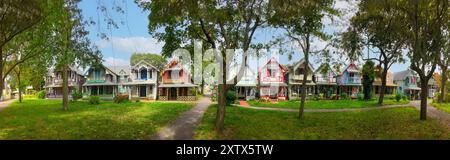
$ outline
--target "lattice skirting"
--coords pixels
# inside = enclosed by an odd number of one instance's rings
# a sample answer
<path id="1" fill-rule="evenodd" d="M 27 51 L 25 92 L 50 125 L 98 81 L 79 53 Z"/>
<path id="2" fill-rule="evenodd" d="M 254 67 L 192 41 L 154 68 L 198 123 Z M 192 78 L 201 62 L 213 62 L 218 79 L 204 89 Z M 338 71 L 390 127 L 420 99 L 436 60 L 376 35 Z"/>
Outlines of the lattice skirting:
<path id="1" fill-rule="evenodd" d="M 195 101 L 196 100 L 196 96 L 178 96 L 177 99 L 179 101 Z"/>
<path id="2" fill-rule="evenodd" d="M 168 100 L 168 97 L 166 96 L 159 96 L 159 100 L 166 101 Z"/>

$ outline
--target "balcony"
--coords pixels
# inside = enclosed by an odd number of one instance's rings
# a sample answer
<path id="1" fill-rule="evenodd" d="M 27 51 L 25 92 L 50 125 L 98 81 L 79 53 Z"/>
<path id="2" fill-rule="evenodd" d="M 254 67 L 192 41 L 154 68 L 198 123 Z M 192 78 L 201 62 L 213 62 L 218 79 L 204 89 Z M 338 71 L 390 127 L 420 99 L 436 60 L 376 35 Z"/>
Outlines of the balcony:
<path id="1" fill-rule="evenodd" d="M 303 80 L 304 76 L 302 75 L 294 75 L 293 78 L 295 80 Z M 307 80 L 310 81 L 312 80 L 312 76 L 307 76 Z"/>
<path id="2" fill-rule="evenodd" d="M 90 83 L 92 84 L 93 83 L 104 83 L 107 81 L 105 80 L 88 80 L 85 82 Z"/>
<path id="3" fill-rule="evenodd" d="M 163 83 L 172 84 L 178 84 L 183 83 L 185 82 L 181 79 L 165 79 L 164 78 Z"/>
<path id="4" fill-rule="evenodd" d="M 347 83 L 352 84 L 356 84 L 361 83 L 361 79 L 358 77 L 351 77 L 347 78 Z"/>

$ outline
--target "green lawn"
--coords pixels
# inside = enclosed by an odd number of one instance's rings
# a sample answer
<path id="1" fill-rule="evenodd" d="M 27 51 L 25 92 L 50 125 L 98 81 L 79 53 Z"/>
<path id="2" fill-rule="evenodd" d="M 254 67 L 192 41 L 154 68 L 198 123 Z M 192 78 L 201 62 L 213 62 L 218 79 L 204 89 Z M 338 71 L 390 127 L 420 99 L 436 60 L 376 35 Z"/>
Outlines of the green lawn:
<path id="1" fill-rule="evenodd" d="M 0 112 L 0 139 L 148 139 L 161 128 L 179 116 L 179 114 L 193 107 L 193 104 L 173 103 L 137 103 L 131 102 L 120 104 L 116 104 L 112 102 L 103 102 L 99 105 L 91 105 L 86 102 L 71 102 L 70 107 L 70 111 L 63 111 L 59 100 L 36 100 L 26 100 L 22 103 L 15 102 L 8 108 Z"/>
<path id="2" fill-rule="evenodd" d="M 356 108 L 373 107 L 378 106 L 378 101 L 376 100 L 367 101 L 351 100 L 321 100 L 317 101 L 311 100 L 307 100 L 305 104 L 305 108 L 308 109 L 324 109 L 345 108 Z M 270 102 L 260 102 L 256 100 L 251 100 L 253 101 L 248 101 L 249 104 L 256 107 L 264 107 L 285 108 L 289 108 L 298 109 L 300 105 L 300 100 L 292 101 Z M 401 100 L 398 102 L 394 100 L 391 100 L 388 99 L 384 100 L 384 105 L 404 104 L 408 104 L 410 102 Z"/>
<path id="3" fill-rule="evenodd" d="M 433 120 L 420 121 L 418 111 L 413 108 L 398 108 L 375 110 L 348 112 L 322 113 L 306 113 L 303 121 L 297 119 L 298 112 L 287 112 L 264 110 L 259 110 L 237 107 L 227 107 L 225 123 L 225 130 L 223 135 L 217 135 L 213 128 L 215 119 L 216 107 L 215 105 L 209 107 L 196 133 L 196 139 L 236 139 L 240 140 L 245 139 L 255 140 L 292 139 L 445 139 L 449 139 L 450 134 L 443 128 Z"/>
<path id="4" fill-rule="evenodd" d="M 450 114 L 450 103 L 433 103 L 432 105 L 440 110 L 441 110 Z"/>

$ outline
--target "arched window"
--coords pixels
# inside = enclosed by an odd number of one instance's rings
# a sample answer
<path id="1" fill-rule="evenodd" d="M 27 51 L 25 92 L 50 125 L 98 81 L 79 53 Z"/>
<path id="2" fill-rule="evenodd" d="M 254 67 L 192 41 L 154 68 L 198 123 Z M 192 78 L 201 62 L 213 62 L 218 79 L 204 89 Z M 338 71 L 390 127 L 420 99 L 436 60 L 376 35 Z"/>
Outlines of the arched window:
<path id="1" fill-rule="evenodd" d="M 147 78 L 147 69 L 145 68 L 141 68 L 140 71 L 140 79 L 142 79 L 146 80 Z"/>

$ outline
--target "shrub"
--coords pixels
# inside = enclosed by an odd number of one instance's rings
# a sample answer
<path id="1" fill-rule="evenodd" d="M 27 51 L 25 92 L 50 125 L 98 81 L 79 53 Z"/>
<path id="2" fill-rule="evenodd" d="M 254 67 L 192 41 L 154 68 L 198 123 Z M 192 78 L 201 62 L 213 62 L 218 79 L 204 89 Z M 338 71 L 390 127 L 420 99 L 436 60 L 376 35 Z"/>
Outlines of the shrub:
<path id="1" fill-rule="evenodd" d="M 138 98 L 134 101 L 137 103 L 141 102 L 140 101 L 140 98 Z"/>
<path id="2" fill-rule="evenodd" d="M 37 98 L 41 99 L 45 99 L 46 95 L 46 91 L 44 90 L 40 91 L 37 93 Z"/>
<path id="3" fill-rule="evenodd" d="M 349 95 L 348 97 L 347 93 L 341 93 L 340 95 L 340 99 L 344 100 L 348 100 L 349 99 Z"/>
<path id="4" fill-rule="evenodd" d="M 393 100 L 396 99 L 397 95 L 398 94 L 394 95 L 385 95 L 384 98 L 385 99 Z"/>
<path id="5" fill-rule="evenodd" d="M 408 99 L 409 98 L 405 95 L 403 95 L 402 98 L 403 101 L 407 101 Z"/>
<path id="6" fill-rule="evenodd" d="M 450 103 L 450 93 L 447 93 L 445 97 L 444 98 L 446 103 Z"/>
<path id="7" fill-rule="evenodd" d="M 395 96 L 395 100 L 398 102 L 401 100 L 403 96 L 399 93 L 398 92 Z"/>
<path id="8" fill-rule="evenodd" d="M 113 99 L 115 103 L 120 103 L 125 102 L 129 100 L 128 98 L 129 98 L 128 94 L 118 94 L 113 98 L 115 99 Z"/>
<path id="9" fill-rule="evenodd" d="M 363 99 L 364 101 L 364 95 L 362 94 L 358 94 L 357 96 L 358 100 L 362 101 Z"/>
<path id="10" fill-rule="evenodd" d="M 88 101 L 90 105 L 91 104 L 95 104 L 93 105 L 98 104 L 100 103 L 100 97 L 98 96 L 90 96 Z"/>
<path id="11" fill-rule="evenodd" d="M 233 102 L 237 99 L 235 91 L 228 91 L 226 95 L 226 104 L 229 105 L 233 103 L 235 103 Z"/>
<path id="12" fill-rule="evenodd" d="M 74 90 L 71 95 L 73 100 L 76 101 L 82 98 L 82 93 L 80 91 L 76 90 Z"/>
<path id="13" fill-rule="evenodd" d="M 316 94 L 313 96 L 313 100 L 317 101 L 320 100 L 321 100 L 321 96 Z"/>

